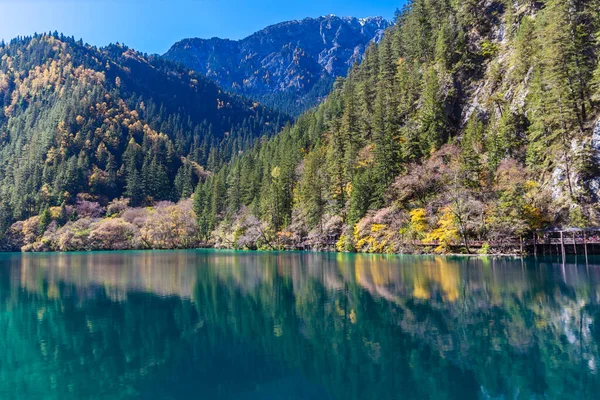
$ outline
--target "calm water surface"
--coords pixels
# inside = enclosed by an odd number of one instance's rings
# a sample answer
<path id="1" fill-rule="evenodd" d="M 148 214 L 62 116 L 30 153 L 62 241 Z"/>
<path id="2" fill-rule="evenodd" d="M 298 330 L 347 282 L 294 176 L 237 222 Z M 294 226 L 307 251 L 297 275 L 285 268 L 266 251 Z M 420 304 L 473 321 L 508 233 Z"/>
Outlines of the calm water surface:
<path id="1" fill-rule="evenodd" d="M 249 253 L 205 251 L 50 254 L 38 255 L 0 254 L 0 399 L 293 399 L 597 399 L 600 392 L 600 259 L 559 261 L 549 259 L 527 260 L 291 253 Z"/>

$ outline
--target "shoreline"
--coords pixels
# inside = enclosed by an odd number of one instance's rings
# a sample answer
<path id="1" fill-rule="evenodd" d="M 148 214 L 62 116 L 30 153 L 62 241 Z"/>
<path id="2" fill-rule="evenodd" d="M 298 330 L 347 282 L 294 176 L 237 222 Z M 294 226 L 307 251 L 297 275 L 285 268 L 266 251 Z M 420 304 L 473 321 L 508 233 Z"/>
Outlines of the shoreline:
<path id="1" fill-rule="evenodd" d="M 357 252 L 347 252 L 312 250 L 279 250 L 275 249 L 265 250 L 235 249 L 207 247 L 192 247 L 194 248 L 152 249 L 100 249 L 90 250 L 82 249 L 78 250 L 60 251 L 0 251 L 0 254 L 28 254 L 35 255 L 52 254 L 103 253 L 145 252 L 174 252 L 197 251 L 233 252 L 250 254 L 257 253 L 315 253 L 332 254 L 355 255 L 390 256 L 454 257 L 473 258 L 518 258 L 522 259 L 543 258 L 561 258 L 561 254 L 549 254 L 541 255 L 510 253 L 476 254 L 452 253 L 443 254 L 433 253 L 379 253 Z M 566 254 L 566 258 L 574 258 L 585 257 L 585 254 Z M 600 256 L 600 254 L 590 253 L 589 257 Z"/>

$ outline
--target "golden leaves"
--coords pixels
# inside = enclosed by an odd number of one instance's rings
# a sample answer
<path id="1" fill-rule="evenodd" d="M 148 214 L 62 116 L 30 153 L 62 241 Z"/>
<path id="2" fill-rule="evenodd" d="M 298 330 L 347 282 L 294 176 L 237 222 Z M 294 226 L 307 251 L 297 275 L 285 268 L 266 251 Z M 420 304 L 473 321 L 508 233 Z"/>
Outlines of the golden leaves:
<path id="1" fill-rule="evenodd" d="M 450 246 L 458 241 L 459 241 L 459 233 L 456 222 L 456 218 L 450 206 L 446 206 L 441 211 L 442 214 L 438 222 L 438 227 L 428 234 L 424 240 L 427 243 L 438 242 L 438 247 L 434 250 L 439 253 L 446 253 L 450 251 Z"/>

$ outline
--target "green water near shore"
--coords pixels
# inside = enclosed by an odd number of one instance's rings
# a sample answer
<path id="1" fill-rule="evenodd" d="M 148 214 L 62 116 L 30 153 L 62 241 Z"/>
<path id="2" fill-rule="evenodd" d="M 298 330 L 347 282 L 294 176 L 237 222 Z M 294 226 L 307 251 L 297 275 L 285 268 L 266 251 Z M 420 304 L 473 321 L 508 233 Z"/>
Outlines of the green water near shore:
<path id="1" fill-rule="evenodd" d="M 0 399 L 424 399 L 539 398 L 562 399 L 593 399 L 600 391 L 598 367 L 600 352 L 600 258 L 558 260 L 547 258 L 530 259 L 420 256 L 385 256 L 329 253 L 269 252 L 261 253 L 207 250 L 188 251 L 31 254 L 0 254 Z"/>

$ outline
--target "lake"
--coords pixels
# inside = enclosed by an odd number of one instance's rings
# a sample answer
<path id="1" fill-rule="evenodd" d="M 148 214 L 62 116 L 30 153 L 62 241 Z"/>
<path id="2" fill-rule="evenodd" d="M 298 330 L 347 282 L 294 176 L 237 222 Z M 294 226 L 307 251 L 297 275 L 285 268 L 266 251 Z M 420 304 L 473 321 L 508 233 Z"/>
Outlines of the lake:
<path id="1" fill-rule="evenodd" d="M 318 253 L 264 253 L 202 250 L 167 252 L 122 252 L 55 254 L 0 254 L 0 398 L 7 399 L 484 399 L 594 399 L 600 392 L 600 259 L 544 259 L 388 256 Z"/>

